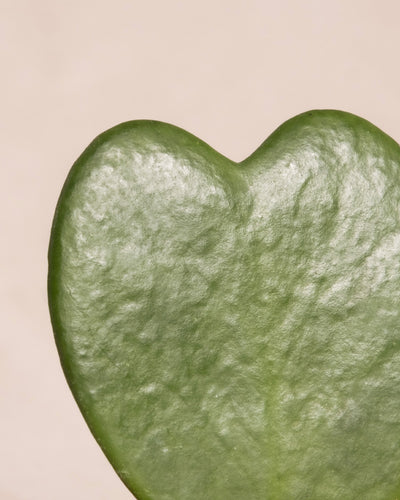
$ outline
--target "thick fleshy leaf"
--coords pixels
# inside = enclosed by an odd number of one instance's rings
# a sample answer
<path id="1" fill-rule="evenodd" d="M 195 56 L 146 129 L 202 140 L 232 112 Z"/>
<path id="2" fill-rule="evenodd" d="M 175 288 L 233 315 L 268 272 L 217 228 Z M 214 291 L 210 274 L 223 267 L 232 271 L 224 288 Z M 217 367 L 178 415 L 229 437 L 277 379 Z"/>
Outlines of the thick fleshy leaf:
<path id="1" fill-rule="evenodd" d="M 167 124 L 150 121 L 135 121 L 122 124 L 100 135 L 74 164 L 62 192 L 55 216 L 49 252 L 49 302 L 55 336 L 66 378 L 91 430 L 118 474 L 139 500 L 394 499 L 400 494 L 400 147 L 371 124 L 355 116 L 338 111 L 312 111 L 287 121 L 251 156 L 240 164 L 230 161 L 187 132 Z"/>

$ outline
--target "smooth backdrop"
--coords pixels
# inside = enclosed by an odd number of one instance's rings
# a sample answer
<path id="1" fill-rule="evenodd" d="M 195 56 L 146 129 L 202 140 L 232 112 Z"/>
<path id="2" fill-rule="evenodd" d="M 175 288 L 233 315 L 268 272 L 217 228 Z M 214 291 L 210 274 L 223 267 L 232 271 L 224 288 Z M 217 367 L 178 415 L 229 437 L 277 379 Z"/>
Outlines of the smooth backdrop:
<path id="1" fill-rule="evenodd" d="M 1 344 L 0 355 L 0 500 L 126 500 L 133 498 L 111 468 L 89 432 L 64 380 L 53 340 L 46 299 L 47 248 L 53 212 L 62 185 L 72 163 L 98 133 L 124 120 L 148 118 L 169 122 L 189 130 L 232 159 L 241 160 L 252 152 L 280 123 L 298 113 L 314 108 L 336 108 L 362 115 L 400 142 L 400 4 L 398 0 L 276 0 L 146 0 L 0 0 L 0 216 L 1 220 L 0 271 Z"/>

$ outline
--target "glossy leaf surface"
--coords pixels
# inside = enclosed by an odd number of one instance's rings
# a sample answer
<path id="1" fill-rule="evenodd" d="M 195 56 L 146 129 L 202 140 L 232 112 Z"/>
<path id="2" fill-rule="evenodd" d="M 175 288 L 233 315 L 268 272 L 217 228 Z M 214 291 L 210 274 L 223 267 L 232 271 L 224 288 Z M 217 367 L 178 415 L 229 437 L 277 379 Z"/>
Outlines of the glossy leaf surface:
<path id="1" fill-rule="evenodd" d="M 75 163 L 65 184 L 56 210 L 49 252 L 49 303 L 58 349 L 68 382 L 90 429 L 123 481 L 140 500 L 395 499 L 400 495 L 400 149 L 396 143 L 370 123 L 341 111 L 312 111 L 287 121 L 251 156 L 240 164 L 230 161 L 187 132 L 162 122 L 140 121 L 124 123 L 100 135 Z"/>

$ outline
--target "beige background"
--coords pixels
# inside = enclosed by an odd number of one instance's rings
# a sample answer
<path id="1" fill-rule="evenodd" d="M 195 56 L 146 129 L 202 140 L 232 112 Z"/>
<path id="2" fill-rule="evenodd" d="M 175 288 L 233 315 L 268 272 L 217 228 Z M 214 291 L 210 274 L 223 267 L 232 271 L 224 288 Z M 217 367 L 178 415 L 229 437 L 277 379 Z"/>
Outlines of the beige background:
<path id="1" fill-rule="evenodd" d="M 345 0 L 333 1 L 203 0 L 112 0 L 0 0 L 0 42 L 1 159 L 0 182 L 1 251 L 0 446 L 0 500 L 122 500 L 132 498 L 99 450 L 80 415 L 63 378 L 51 332 L 46 301 L 46 254 L 52 217 L 59 192 L 71 164 L 91 140 L 103 130 L 128 119 L 151 118 L 173 123 L 189 130 L 232 159 L 239 160 L 251 153 L 282 121 L 310 108 L 338 108 L 364 116 L 400 142 L 400 5 L 398 1 Z"/>

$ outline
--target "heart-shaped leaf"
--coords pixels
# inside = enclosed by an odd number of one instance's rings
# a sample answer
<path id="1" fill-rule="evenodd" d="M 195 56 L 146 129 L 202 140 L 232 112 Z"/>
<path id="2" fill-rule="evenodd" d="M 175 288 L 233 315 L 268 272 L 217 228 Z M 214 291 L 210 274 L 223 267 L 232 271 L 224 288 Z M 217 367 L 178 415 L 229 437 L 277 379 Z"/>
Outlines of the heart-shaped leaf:
<path id="1" fill-rule="evenodd" d="M 49 302 L 56 340 L 66 377 L 89 427 L 122 480 L 140 500 L 396 499 L 400 493 L 400 147 L 369 122 L 344 112 L 315 111 L 300 115 L 282 125 L 255 153 L 242 163 L 233 163 L 190 134 L 171 125 L 150 121 L 134 121 L 119 125 L 99 136 L 75 163 L 64 186 L 55 215 L 49 254 Z"/>

